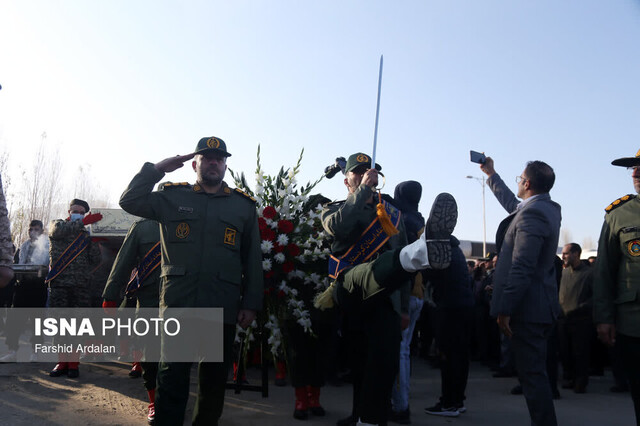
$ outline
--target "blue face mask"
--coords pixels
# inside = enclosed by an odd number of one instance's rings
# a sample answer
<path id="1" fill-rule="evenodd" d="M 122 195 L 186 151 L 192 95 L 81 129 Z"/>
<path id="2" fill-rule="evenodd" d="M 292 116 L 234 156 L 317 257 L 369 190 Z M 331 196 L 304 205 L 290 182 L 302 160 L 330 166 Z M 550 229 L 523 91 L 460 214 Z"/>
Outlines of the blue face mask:
<path id="1" fill-rule="evenodd" d="M 83 214 L 75 213 L 71 213 L 70 216 L 70 220 L 73 221 L 77 220 L 81 220 L 85 217 L 84 216 Z"/>

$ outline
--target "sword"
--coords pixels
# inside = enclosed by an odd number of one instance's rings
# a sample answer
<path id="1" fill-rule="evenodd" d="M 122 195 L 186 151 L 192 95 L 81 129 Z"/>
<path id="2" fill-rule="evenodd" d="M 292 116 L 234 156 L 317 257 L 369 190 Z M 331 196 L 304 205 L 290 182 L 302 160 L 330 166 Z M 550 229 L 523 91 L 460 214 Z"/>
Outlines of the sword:
<path id="1" fill-rule="evenodd" d="M 378 87 L 377 98 L 377 102 L 375 122 L 372 159 L 371 167 L 375 169 L 376 152 L 377 142 L 377 136 L 379 116 L 379 112 L 381 91 L 381 86 L 383 67 L 383 55 L 381 55 L 380 61 L 379 74 Z"/>

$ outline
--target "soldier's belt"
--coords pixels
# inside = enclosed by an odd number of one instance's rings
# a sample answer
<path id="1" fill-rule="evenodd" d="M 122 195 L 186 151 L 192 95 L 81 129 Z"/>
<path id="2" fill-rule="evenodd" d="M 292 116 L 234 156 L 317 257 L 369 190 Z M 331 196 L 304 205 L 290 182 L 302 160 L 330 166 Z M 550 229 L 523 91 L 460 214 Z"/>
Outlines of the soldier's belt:
<path id="1" fill-rule="evenodd" d="M 131 296 L 142 286 L 144 282 L 161 263 L 161 249 L 160 242 L 157 242 L 147 253 L 136 268 L 133 270 L 131 278 L 126 288 L 125 293 L 126 296 Z"/>
<path id="2" fill-rule="evenodd" d="M 82 231 L 70 244 L 55 263 L 51 265 L 49 272 L 45 278 L 45 282 L 48 283 L 57 277 L 62 272 L 66 269 L 68 265 L 80 255 L 87 247 L 90 241 L 90 236 Z"/>
<path id="3" fill-rule="evenodd" d="M 332 279 L 336 279 L 343 270 L 357 265 L 366 262 L 380 250 L 389 239 L 390 237 L 383 229 L 383 228 L 377 216 L 365 230 L 354 245 L 349 248 L 346 253 L 339 257 L 331 255 L 329 261 L 329 275 Z M 387 202 L 382 201 L 385 209 L 394 227 L 399 225 L 401 214 L 399 210 Z"/>

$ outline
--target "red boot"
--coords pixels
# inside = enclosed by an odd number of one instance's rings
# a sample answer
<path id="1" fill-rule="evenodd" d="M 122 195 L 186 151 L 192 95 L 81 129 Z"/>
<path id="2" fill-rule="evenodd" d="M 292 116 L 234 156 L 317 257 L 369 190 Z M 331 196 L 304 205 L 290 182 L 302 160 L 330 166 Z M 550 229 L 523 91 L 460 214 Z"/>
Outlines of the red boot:
<path id="1" fill-rule="evenodd" d="M 233 382 L 235 383 L 237 379 L 238 369 L 238 364 L 237 362 L 233 362 Z M 243 375 L 241 381 L 242 384 L 247 384 L 249 383 L 247 379 L 246 378 L 246 373 L 243 373 Z"/>
<path id="2" fill-rule="evenodd" d="M 129 377 L 134 378 L 138 378 L 142 376 L 142 370 L 141 363 L 139 362 L 132 362 L 132 367 L 129 373 L 128 372 Z"/>
<path id="3" fill-rule="evenodd" d="M 57 377 L 68 374 L 68 363 L 66 362 L 58 362 L 54 368 L 49 373 L 51 377 Z"/>
<path id="4" fill-rule="evenodd" d="M 79 362 L 69 362 L 68 365 L 68 377 L 71 378 L 75 378 L 79 377 Z"/>
<path id="5" fill-rule="evenodd" d="M 323 416 L 326 414 L 324 408 L 320 404 L 319 400 L 320 392 L 320 387 L 307 386 L 306 388 L 308 397 L 308 406 L 312 414 L 316 416 Z"/>
<path id="6" fill-rule="evenodd" d="M 155 389 L 150 389 L 152 390 L 148 390 L 148 394 L 150 403 L 148 407 L 148 412 L 147 421 L 149 425 L 154 425 L 155 423 Z"/>
<path id="7" fill-rule="evenodd" d="M 286 386 L 286 363 L 283 361 L 277 361 L 276 364 L 276 374 L 274 384 L 277 386 Z"/>
<path id="8" fill-rule="evenodd" d="M 298 387 L 294 389 L 296 398 L 295 403 L 295 407 L 293 415 L 294 419 L 304 420 L 308 418 L 307 407 L 308 409 L 308 400 L 307 389 L 304 387 Z"/>

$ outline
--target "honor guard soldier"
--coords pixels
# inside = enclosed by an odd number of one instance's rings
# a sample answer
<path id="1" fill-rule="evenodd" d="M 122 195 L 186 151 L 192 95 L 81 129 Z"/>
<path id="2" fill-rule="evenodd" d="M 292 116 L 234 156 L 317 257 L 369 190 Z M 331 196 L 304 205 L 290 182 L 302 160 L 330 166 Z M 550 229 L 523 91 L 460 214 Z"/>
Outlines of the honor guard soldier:
<path id="1" fill-rule="evenodd" d="M 227 168 L 226 161 L 230 154 L 223 139 L 208 136 L 198 142 L 194 153 L 168 158 L 156 164 L 146 163 L 133 179 L 121 197 L 120 206 L 129 213 L 160 222 L 161 258 L 161 307 L 207 307 L 224 308 L 224 363 L 199 362 L 198 396 L 193 416 L 193 425 L 217 425 L 223 409 L 225 386 L 232 357 L 232 348 L 236 323 L 245 328 L 255 319 L 256 313 L 262 307 L 263 287 L 262 257 L 255 201 L 243 192 L 229 188 L 223 180 Z M 191 363 L 172 362 L 168 360 L 160 363 L 158 374 L 155 407 L 155 425 L 182 425 L 189 394 L 189 382 Z M 190 159 L 197 177 L 195 185 L 183 183 L 164 183 L 156 193 L 152 188 L 166 174 L 181 167 Z"/>
<path id="2" fill-rule="evenodd" d="M 116 257 L 103 292 L 103 308 L 110 309 L 116 308 L 122 289 L 126 287 L 124 297 L 137 299 L 137 308 L 157 308 L 159 304 L 160 270 L 160 259 L 161 255 L 159 226 L 156 221 L 144 219 L 133 223 Z M 160 347 L 148 342 L 145 347 L 136 347 L 133 352 L 134 356 L 134 363 L 129 376 L 134 377 L 139 377 L 141 372 L 144 386 L 148 393 L 149 400 L 148 415 L 147 419 L 149 424 L 154 424 L 155 416 L 155 400 L 156 378 L 158 367 L 158 362 L 153 360 L 159 359 Z M 139 362 L 144 353 L 145 362 Z"/>
<path id="3" fill-rule="evenodd" d="M 49 227 L 50 249 L 50 270 L 45 280 L 49 287 L 49 307 L 56 308 L 83 307 L 90 307 L 89 284 L 91 270 L 100 262 L 100 252 L 98 244 L 92 243 L 89 233 L 85 226 L 96 222 L 102 219 L 102 215 L 98 213 L 94 214 L 89 213 L 90 208 L 86 200 L 74 199 L 70 202 L 69 215 L 68 219 L 52 221 Z M 71 379 L 79 376 L 79 353 L 59 354 L 59 362 L 50 373 L 51 377 L 56 377 L 67 374 Z"/>
<path id="4" fill-rule="evenodd" d="M 439 194 L 427 222 L 426 235 L 408 246 L 399 210 L 393 206 L 393 199 L 376 191 L 380 165 L 372 165 L 369 157 L 362 153 L 354 153 L 346 162 L 344 183 L 348 190 L 347 200 L 328 204 L 321 214 L 324 230 L 333 237 L 329 274 L 335 280 L 331 287 L 316 300 L 316 306 L 330 307 L 334 300 L 346 311 L 350 357 L 353 370 L 353 404 L 351 416 L 339 421 L 338 425 L 345 426 L 357 424 L 386 424 L 393 382 L 398 369 L 401 329 L 401 316 L 406 316 L 410 292 L 411 273 L 425 268 L 442 269 L 448 267 L 451 259 L 450 237 L 457 220 L 456 202 L 450 194 Z"/>
<path id="5" fill-rule="evenodd" d="M 634 405 L 637 423 L 640 424 L 640 343 L 640 300 L 638 296 L 640 289 L 640 195 L 640 149 L 634 157 L 620 158 L 613 161 L 612 165 L 626 167 L 630 170 L 636 194 L 629 194 L 615 200 L 605 209 L 606 213 L 599 240 L 594 279 L 594 319 L 600 339 L 606 344 L 611 346 L 615 344 L 620 345 L 624 368 L 628 376 L 630 390 Z"/>

